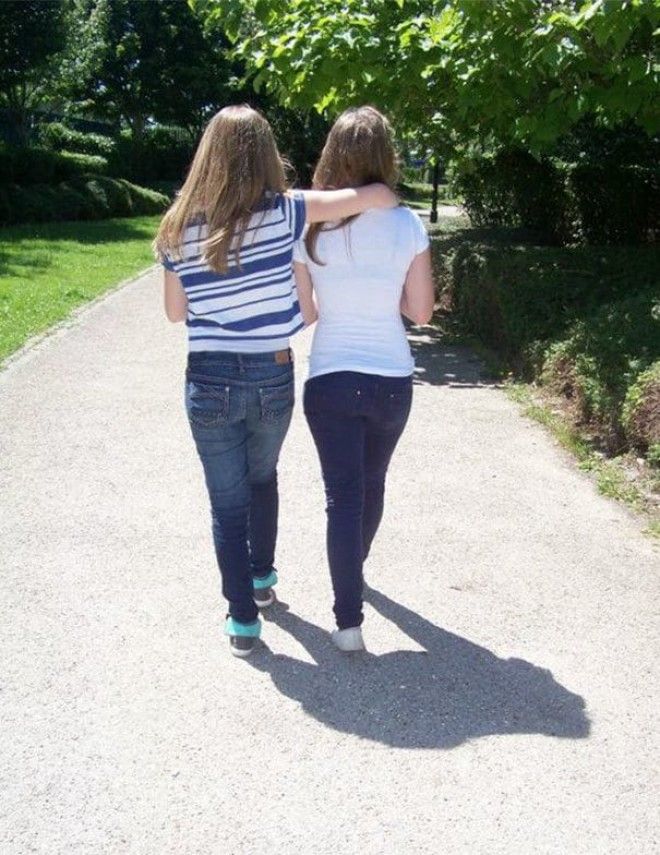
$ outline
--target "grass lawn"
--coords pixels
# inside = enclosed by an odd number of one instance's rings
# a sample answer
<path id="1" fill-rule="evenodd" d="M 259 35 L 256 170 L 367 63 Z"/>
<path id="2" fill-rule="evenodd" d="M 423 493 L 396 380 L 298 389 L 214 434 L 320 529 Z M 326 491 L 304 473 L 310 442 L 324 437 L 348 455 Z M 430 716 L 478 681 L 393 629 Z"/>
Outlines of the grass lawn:
<path id="1" fill-rule="evenodd" d="M 150 245 L 159 221 L 159 215 L 88 222 L 84 221 L 19 225 L 0 229 L 0 363 L 29 338 L 67 317 L 74 308 L 101 294 L 122 280 L 149 266 L 154 261 Z"/>

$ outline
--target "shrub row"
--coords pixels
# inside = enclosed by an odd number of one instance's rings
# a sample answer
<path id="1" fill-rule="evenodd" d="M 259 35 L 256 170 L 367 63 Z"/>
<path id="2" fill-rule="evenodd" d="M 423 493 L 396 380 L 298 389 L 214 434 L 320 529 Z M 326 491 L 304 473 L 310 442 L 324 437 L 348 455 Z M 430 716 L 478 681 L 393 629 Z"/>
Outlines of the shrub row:
<path id="1" fill-rule="evenodd" d="M 566 397 L 577 422 L 597 432 L 608 452 L 618 451 L 630 445 L 645 453 L 660 441 L 660 382 L 657 365 L 660 355 L 660 305 L 656 281 L 660 252 L 656 247 L 559 248 L 521 243 L 511 232 L 470 229 L 447 236 L 436 236 L 433 242 L 435 260 L 441 279 L 444 305 L 450 305 L 461 328 L 495 351 L 511 369 L 527 380 L 538 379 Z"/>
<path id="2" fill-rule="evenodd" d="M 186 130 L 174 127 L 158 127 L 147 130 L 142 141 L 136 143 L 128 132 L 123 132 L 116 138 L 78 132 L 58 123 L 43 124 L 38 131 L 39 146 L 25 148 L 0 146 L 0 185 L 13 183 L 25 186 L 36 184 L 54 184 L 84 173 L 107 174 L 116 177 L 124 177 L 140 184 L 150 184 L 165 181 L 180 181 L 185 174 L 193 154 L 193 140 Z"/>
<path id="3" fill-rule="evenodd" d="M 151 184 L 162 180 L 181 181 L 187 170 L 193 155 L 194 145 L 192 138 L 188 132 L 178 127 L 159 126 L 154 128 L 147 129 L 141 142 L 135 141 L 127 131 L 122 132 L 116 140 L 114 150 L 109 161 L 110 174 L 125 176 L 141 184 Z"/>
<path id="4" fill-rule="evenodd" d="M 55 184 L 85 173 L 105 174 L 109 164 L 105 158 L 76 152 L 58 152 L 39 147 L 29 148 L 18 148 L 3 146 L 0 149 L 0 185 L 17 184 L 22 186 Z"/>
<path id="5" fill-rule="evenodd" d="M 657 238 L 660 222 L 660 168 L 652 163 L 634 164 L 611 161 L 569 163 L 555 159 L 537 159 L 528 152 L 517 148 L 503 148 L 491 157 L 463 161 L 458 165 L 454 178 L 455 185 L 463 195 L 466 208 L 475 226 L 520 226 L 533 229 L 541 241 L 554 244 L 584 242 L 595 244 L 647 243 Z"/>
<path id="6" fill-rule="evenodd" d="M 168 196 L 135 185 L 123 179 L 115 179 L 104 176 L 75 176 L 68 181 L 55 185 L 39 184 L 23 187 L 13 184 L 0 188 L 0 226 L 26 222 L 41 222 L 59 220 L 93 220 L 115 217 L 155 214 L 162 212 L 169 203 Z"/>
<path id="7" fill-rule="evenodd" d="M 37 129 L 37 139 L 40 146 L 56 151 L 65 151 L 109 158 L 113 155 L 116 147 L 115 139 L 106 135 L 84 132 L 68 127 L 60 122 L 52 122 L 39 125 Z"/>

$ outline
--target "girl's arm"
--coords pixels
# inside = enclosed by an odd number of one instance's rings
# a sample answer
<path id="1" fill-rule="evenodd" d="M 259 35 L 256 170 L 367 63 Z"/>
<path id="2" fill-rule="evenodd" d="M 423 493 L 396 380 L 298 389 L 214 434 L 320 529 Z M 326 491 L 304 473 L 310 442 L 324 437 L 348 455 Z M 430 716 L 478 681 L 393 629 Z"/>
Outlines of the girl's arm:
<path id="1" fill-rule="evenodd" d="M 415 256 L 409 268 L 403 290 L 400 306 L 401 313 L 417 325 L 423 325 L 429 322 L 433 314 L 435 299 L 435 289 L 432 272 L 430 249 L 427 249 Z"/>
<path id="2" fill-rule="evenodd" d="M 183 321 L 187 318 L 188 303 L 188 299 L 178 275 L 173 271 L 166 269 L 164 272 L 164 305 L 167 318 L 172 322 L 178 322 Z"/>
<path id="3" fill-rule="evenodd" d="M 306 326 L 313 324 L 318 318 L 318 312 L 313 295 L 313 287 L 311 278 L 306 264 L 299 262 L 294 262 L 294 271 L 298 296 L 298 300 L 300 307 L 302 316 Z"/>
<path id="4" fill-rule="evenodd" d="M 334 190 L 310 190 L 302 191 L 305 200 L 306 216 L 306 223 L 333 221 L 356 215 L 373 208 L 393 208 L 399 206 L 399 200 L 395 193 L 386 185 L 381 183 L 375 183 L 363 187 Z"/>

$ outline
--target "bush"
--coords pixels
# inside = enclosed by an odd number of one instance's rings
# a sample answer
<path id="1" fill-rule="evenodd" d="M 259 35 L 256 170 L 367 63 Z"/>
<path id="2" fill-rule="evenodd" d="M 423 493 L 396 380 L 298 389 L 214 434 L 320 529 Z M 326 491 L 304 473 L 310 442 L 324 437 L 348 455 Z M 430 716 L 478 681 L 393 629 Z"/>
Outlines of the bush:
<path id="1" fill-rule="evenodd" d="M 97 186 L 104 194 L 113 216 L 130 216 L 134 214 L 133 199 L 131 193 L 129 182 L 119 179 L 113 179 L 99 176 L 95 180 Z"/>
<path id="2" fill-rule="evenodd" d="M 169 204 L 168 197 L 121 179 L 113 179 L 103 176 L 79 176 L 55 186 L 45 185 L 33 185 L 27 188 L 12 184 L 0 189 L 0 225 L 28 222 L 40 222 L 54 220 L 87 220 L 111 217 L 161 213 Z"/>
<path id="3" fill-rule="evenodd" d="M 40 145 L 58 151 L 67 151 L 108 158 L 112 155 L 115 148 L 115 141 L 110 137 L 103 135 L 83 132 L 70 128 L 59 122 L 43 123 L 37 128 L 37 138 Z"/>
<path id="4" fill-rule="evenodd" d="M 600 158 L 589 149 L 589 160 L 565 146 L 565 150 L 578 156 L 573 163 L 558 159 L 537 159 L 520 148 L 502 148 L 492 156 L 462 160 L 454 166 L 453 181 L 464 197 L 467 210 L 475 226 L 516 226 L 533 230 L 539 242 L 564 244 L 582 242 L 598 245 L 653 242 L 657 238 L 660 219 L 660 169 L 650 159 L 651 143 L 630 149 L 643 163 L 625 161 L 625 151 L 621 146 L 607 145 L 603 142 L 604 157 Z"/>
<path id="5" fill-rule="evenodd" d="M 660 443 L 655 443 L 650 446 L 647 452 L 647 460 L 649 464 L 655 468 L 660 469 Z"/>
<path id="6" fill-rule="evenodd" d="M 44 222 L 57 219 L 57 195 L 55 189 L 48 185 L 35 185 L 25 188 L 13 185 L 8 188 L 10 210 L 13 214 L 12 222 L 23 222 L 27 221 Z"/>
<path id="7" fill-rule="evenodd" d="M 59 157 L 72 167 L 71 175 L 90 173 L 102 175 L 106 173 L 108 168 L 108 162 L 106 158 L 92 155 L 64 151 L 59 153 Z"/>
<path id="8" fill-rule="evenodd" d="M 568 171 L 568 183 L 574 197 L 580 226 L 580 236 L 589 244 L 611 244 L 652 242 L 657 235 L 658 223 L 658 200 L 660 193 L 660 169 L 639 166 L 606 164 L 580 164 Z"/>
<path id="9" fill-rule="evenodd" d="M 589 248 L 585 247 L 559 248 L 522 244 L 519 233 L 493 233 L 474 229 L 434 238 L 434 257 L 445 283 L 444 305 L 450 304 L 460 326 L 496 352 L 510 368 L 524 378 L 541 380 L 566 398 L 578 423 L 587 424 L 599 432 L 608 451 L 620 448 L 630 439 L 623 417 L 624 400 L 640 376 L 660 355 L 660 318 L 657 314 L 656 273 L 660 252 L 652 247 Z M 650 435 L 643 441 L 650 446 L 654 437 Z"/>
<path id="10" fill-rule="evenodd" d="M 110 205 L 105 191 L 99 182 L 98 178 L 91 176 L 87 176 L 74 179 L 71 184 L 75 191 L 81 195 L 87 204 L 88 216 L 85 218 L 94 219 L 105 219 L 114 215 Z"/>
<path id="11" fill-rule="evenodd" d="M 119 183 L 126 188 L 130 195 L 131 204 L 134 215 L 142 215 L 157 214 L 163 212 L 170 204 L 168 197 L 156 191 L 133 184 L 124 180 Z"/>
<path id="12" fill-rule="evenodd" d="M 194 152 L 194 141 L 185 129 L 174 126 L 161 126 L 146 129 L 143 139 L 137 143 L 127 131 L 121 133 L 110 160 L 110 173 L 115 176 L 126 177 L 142 185 L 162 181 L 181 181 L 185 176 Z"/>
<path id="13" fill-rule="evenodd" d="M 6 186 L 0 186 L 0 225 L 12 222 L 12 207 L 9 188 Z"/>
<path id="14" fill-rule="evenodd" d="M 32 185 L 55 184 L 92 170 L 103 172 L 107 167 L 107 163 L 104 159 L 76 153 L 62 153 L 43 148 L 18 148 L 5 146 L 0 148 L 0 172 L 3 184 L 16 184 L 24 187 Z"/>
<path id="15" fill-rule="evenodd" d="M 149 189 L 153 190 L 168 197 L 170 200 L 174 200 L 176 194 L 183 184 L 182 180 L 175 181 L 167 180 L 160 180 L 158 181 L 150 182 Z"/>
<path id="16" fill-rule="evenodd" d="M 642 451 L 650 451 L 649 459 L 655 466 L 660 466 L 660 360 L 656 360 L 646 371 L 642 372 L 628 390 L 623 407 L 622 418 L 624 429 L 629 440 L 632 445 Z"/>
<path id="17" fill-rule="evenodd" d="M 66 220 L 85 220 L 94 219 L 94 210 L 93 203 L 86 194 L 81 193 L 69 184 L 65 182 L 60 184 L 57 188 L 60 215 L 57 219 Z"/>
<path id="18" fill-rule="evenodd" d="M 624 403 L 631 389 L 657 353 L 660 330 L 652 315 L 654 290 L 648 289 L 603 304 L 571 323 L 561 340 L 545 348 L 541 379 L 572 402 L 576 421 L 585 424 L 594 424 L 602 433 L 605 444 L 611 450 L 623 447 L 632 437 L 625 428 Z"/>
<path id="19" fill-rule="evenodd" d="M 518 148 L 503 148 L 492 157 L 475 160 L 467 160 L 457 165 L 453 178 L 454 185 L 464 198 L 464 205 L 473 224 L 477 226 L 506 226 L 523 227 L 536 231 L 538 239 L 550 243 L 557 243 L 564 239 L 566 231 L 565 219 L 567 207 L 566 191 L 560 174 L 549 160 L 537 160 L 530 153 Z"/>

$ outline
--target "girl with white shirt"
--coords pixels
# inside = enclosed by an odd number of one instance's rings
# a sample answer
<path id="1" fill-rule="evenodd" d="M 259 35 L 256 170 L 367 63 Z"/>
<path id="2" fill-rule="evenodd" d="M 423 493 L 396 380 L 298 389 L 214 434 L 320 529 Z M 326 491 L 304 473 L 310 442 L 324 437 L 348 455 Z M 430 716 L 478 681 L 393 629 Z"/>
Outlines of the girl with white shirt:
<path id="1" fill-rule="evenodd" d="M 386 470 L 407 421 L 411 405 L 413 361 L 401 315 L 420 325 L 429 322 L 433 311 L 434 293 L 428 236 L 420 218 L 407 207 L 370 211 L 330 223 L 313 223 L 294 249 L 294 267 L 301 311 L 307 324 L 318 319 L 312 343 L 309 378 L 305 384 L 304 409 L 320 458 L 326 495 L 328 557 L 335 599 L 334 610 L 337 626 L 332 639 L 341 650 L 362 650 L 363 565 L 382 517 Z M 398 174 L 392 131 L 387 119 L 372 107 L 351 108 L 341 115 L 330 132 L 314 175 L 314 189 L 357 188 L 376 181 L 395 187 Z"/>

